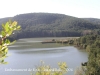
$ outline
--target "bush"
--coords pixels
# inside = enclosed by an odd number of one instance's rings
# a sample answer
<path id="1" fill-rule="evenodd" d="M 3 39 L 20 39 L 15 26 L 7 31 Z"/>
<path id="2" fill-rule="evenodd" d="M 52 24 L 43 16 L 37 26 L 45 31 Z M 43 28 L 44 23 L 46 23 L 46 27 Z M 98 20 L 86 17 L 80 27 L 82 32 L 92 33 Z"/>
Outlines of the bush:
<path id="1" fill-rule="evenodd" d="M 58 63 L 59 68 L 58 69 L 56 68 L 52 68 L 48 65 L 45 65 L 43 61 L 41 61 L 41 65 L 36 67 L 36 71 L 37 70 L 35 73 L 31 73 L 31 75 L 64 75 L 67 71 L 66 72 L 67 66 L 65 62 L 62 62 Z"/>
<path id="2" fill-rule="evenodd" d="M 16 41 L 10 42 L 9 38 L 8 40 L 7 38 L 12 35 L 15 30 L 20 30 L 20 26 L 16 24 L 18 23 L 16 21 L 12 22 L 13 21 L 9 21 L 4 24 L 2 24 L 2 31 L 0 33 L 0 63 L 2 64 L 6 64 L 8 62 L 4 62 L 4 58 L 5 59 L 8 52 L 8 45 L 10 45 L 14 43 Z"/>

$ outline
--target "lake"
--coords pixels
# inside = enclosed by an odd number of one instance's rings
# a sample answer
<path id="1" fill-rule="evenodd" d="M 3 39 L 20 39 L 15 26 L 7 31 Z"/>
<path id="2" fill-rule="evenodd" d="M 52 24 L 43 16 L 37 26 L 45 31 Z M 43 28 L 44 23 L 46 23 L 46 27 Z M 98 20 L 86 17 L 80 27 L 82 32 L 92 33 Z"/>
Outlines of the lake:
<path id="1" fill-rule="evenodd" d="M 21 39 L 17 41 L 14 45 L 9 46 L 9 51 L 8 55 L 10 55 L 4 60 L 6 61 L 10 64 L 2 65 L 4 64 L 0 65 L 0 74 L 3 75 L 30 75 L 31 71 L 29 70 L 33 69 L 32 70 L 36 68 L 37 65 L 40 65 L 40 61 L 42 60 L 44 61 L 46 65 L 50 65 L 52 68 L 56 68 L 58 67 L 57 63 L 63 61 L 61 62 L 66 62 L 68 66 L 68 68 L 73 69 L 73 71 L 67 71 L 69 72 L 65 75 L 74 75 L 74 72 L 76 68 L 80 66 L 82 62 L 86 62 L 88 59 L 88 55 L 85 51 L 79 50 L 76 48 L 72 46 L 67 46 L 63 44 L 54 43 L 50 43 L 42 44 L 41 41 L 52 39 L 55 39 L 53 38 L 31 38 L 27 39 Z M 13 71 L 11 70 L 10 72 L 10 69 L 18 69 L 16 70 L 20 69 L 24 71 Z M 58 39 L 62 39 L 60 38 L 55 38 Z"/>

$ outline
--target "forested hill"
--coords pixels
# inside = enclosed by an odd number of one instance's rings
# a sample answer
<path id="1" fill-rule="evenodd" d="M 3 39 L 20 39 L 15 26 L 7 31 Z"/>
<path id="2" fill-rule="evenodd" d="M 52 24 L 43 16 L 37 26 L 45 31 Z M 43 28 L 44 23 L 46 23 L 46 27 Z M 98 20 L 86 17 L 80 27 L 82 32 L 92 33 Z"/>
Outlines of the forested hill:
<path id="1" fill-rule="evenodd" d="M 89 21 L 92 22 L 97 23 L 95 24 L 100 24 L 100 19 L 94 18 L 84 18 L 84 19 Z"/>
<path id="2" fill-rule="evenodd" d="M 93 22 L 88 19 L 86 19 L 78 18 L 62 14 L 45 13 L 44 13 L 30 13 L 26 14 L 23 14 L 17 15 L 13 17 L 0 19 L 0 24 L 4 23 L 10 19 L 13 20 L 18 21 L 19 25 L 21 25 L 21 29 L 22 27 L 21 31 L 20 31 L 15 34 L 14 35 L 13 37 L 21 38 L 25 38 L 40 37 L 59 37 L 72 36 L 76 37 L 74 36 L 79 36 L 83 35 L 88 34 L 94 30 L 97 31 L 99 31 L 100 27 L 99 23 Z"/>

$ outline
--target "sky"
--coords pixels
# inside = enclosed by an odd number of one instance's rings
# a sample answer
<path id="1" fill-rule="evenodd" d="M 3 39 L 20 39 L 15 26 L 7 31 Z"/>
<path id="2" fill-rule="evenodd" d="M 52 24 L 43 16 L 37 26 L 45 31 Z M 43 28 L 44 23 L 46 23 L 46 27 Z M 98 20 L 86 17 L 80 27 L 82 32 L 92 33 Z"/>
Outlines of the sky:
<path id="1" fill-rule="evenodd" d="M 56 13 L 63 14 L 76 17 L 81 18 L 99 18 L 100 20 L 100 0 L 0 0 L 0 18 L 11 17 L 15 16 L 16 15 L 27 13 L 38 13 L 42 12 L 47 13 Z"/>

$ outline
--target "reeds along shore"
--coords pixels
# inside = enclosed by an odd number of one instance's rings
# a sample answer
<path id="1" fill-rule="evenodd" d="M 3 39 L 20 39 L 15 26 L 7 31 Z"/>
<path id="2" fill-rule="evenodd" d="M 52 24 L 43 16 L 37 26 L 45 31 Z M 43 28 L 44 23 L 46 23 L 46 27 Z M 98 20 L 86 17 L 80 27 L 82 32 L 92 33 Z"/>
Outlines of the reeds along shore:
<path id="1" fill-rule="evenodd" d="M 68 44 L 73 43 L 73 39 L 69 39 L 71 40 L 67 39 L 69 40 L 65 39 L 60 39 L 62 40 L 58 39 L 60 40 L 56 39 L 58 40 L 53 39 L 51 40 L 47 40 L 40 43 L 46 44 L 44 43 L 70 43 Z"/>

